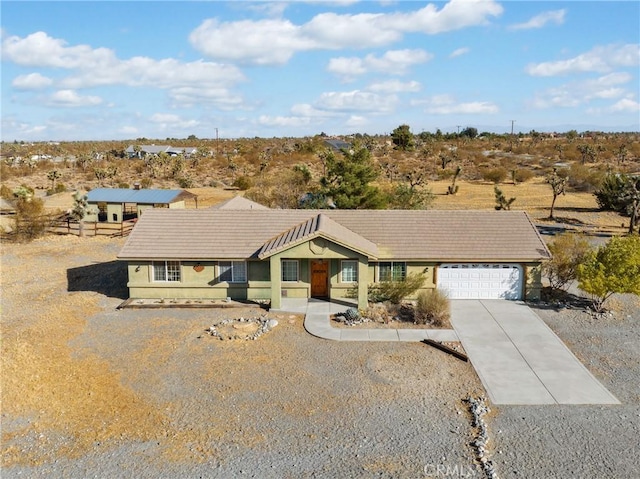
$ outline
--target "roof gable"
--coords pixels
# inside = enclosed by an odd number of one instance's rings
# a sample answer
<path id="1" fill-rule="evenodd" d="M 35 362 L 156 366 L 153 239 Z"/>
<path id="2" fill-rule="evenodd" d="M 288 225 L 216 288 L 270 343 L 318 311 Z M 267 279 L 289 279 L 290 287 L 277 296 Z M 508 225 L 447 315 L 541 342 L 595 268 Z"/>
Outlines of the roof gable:
<path id="1" fill-rule="evenodd" d="M 521 211 L 351 210 L 289 210 L 267 209 L 228 210 L 227 209 L 151 209 L 140 218 L 119 255 L 120 259 L 227 259 L 258 258 L 282 244 L 292 245 L 295 238 L 316 234 L 381 260 L 419 260 L 439 262 L 509 262 L 538 261 L 550 258 L 550 253 L 527 214 Z M 331 221 L 320 225 L 320 214 Z M 292 235 L 286 240 L 286 231 Z M 267 250 L 266 244 L 274 242 Z"/>
<path id="2" fill-rule="evenodd" d="M 258 253 L 258 258 L 263 259 L 290 248 L 318 237 L 322 237 L 335 243 L 362 254 L 374 260 L 377 255 L 377 247 L 374 243 L 346 228 L 325 215 L 321 213 L 297 225 L 282 233 L 264 244 Z"/>
<path id="3" fill-rule="evenodd" d="M 167 204 L 178 200 L 181 197 L 188 196 L 191 194 L 183 190 L 172 190 L 142 189 L 138 190 L 132 189 L 110 188 L 98 188 L 88 192 L 87 195 L 89 203 L 103 202 L 110 203 L 127 203 L 150 204 Z"/>

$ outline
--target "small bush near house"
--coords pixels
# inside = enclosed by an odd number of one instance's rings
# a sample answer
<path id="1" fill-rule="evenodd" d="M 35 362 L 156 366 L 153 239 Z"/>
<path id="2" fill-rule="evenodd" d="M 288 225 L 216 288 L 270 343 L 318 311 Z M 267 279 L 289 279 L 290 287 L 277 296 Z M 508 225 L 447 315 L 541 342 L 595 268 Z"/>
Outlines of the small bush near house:
<path id="1" fill-rule="evenodd" d="M 446 293 L 438 289 L 434 289 L 427 291 L 423 291 L 418 295 L 415 307 L 414 321 L 418 324 L 425 324 L 430 323 L 437 327 L 441 327 L 446 325 L 450 318 L 450 301 Z"/>
<path id="2" fill-rule="evenodd" d="M 552 259 L 543 264 L 543 272 L 548 279 L 552 289 L 556 291 L 561 290 L 565 290 L 570 283 L 577 278 L 577 274 L 578 266 L 583 263 L 592 250 L 589 240 L 582 235 L 574 233 L 563 233 L 553 241 L 549 243 L 548 247 L 552 254 Z"/>
<path id="3" fill-rule="evenodd" d="M 422 287 L 425 279 L 424 275 L 412 273 L 408 275 L 403 281 L 386 281 L 374 284 L 369 287 L 369 301 L 375 303 L 388 301 L 394 304 L 398 304 L 404 299 L 410 296 Z"/>
<path id="4" fill-rule="evenodd" d="M 62 183 L 57 183 L 55 187 L 55 188 L 46 190 L 47 196 L 50 196 L 54 194 L 65 192 L 67 191 L 67 186 Z"/>
<path id="5" fill-rule="evenodd" d="M 506 178 L 508 173 L 506 169 L 502 167 L 498 167 L 496 168 L 490 168 L 482 171 L 481 173 L 484 180 L 497 184 L 503 182 Z"/>
<path id="6" fill-rule="evenodd" d="M 125 189 L 129 189 L 130 187 L 131 186 L 127 183 L 125 182 L 121 182 L 118 184 L 118 188 Z"/>
<path id="7" fill-rule="evenodd" d="M 141 188 L 147 189 L 151 187 L 153 182 L 152 181 L 150 178 L 146 177 L 140 181 Z"/>

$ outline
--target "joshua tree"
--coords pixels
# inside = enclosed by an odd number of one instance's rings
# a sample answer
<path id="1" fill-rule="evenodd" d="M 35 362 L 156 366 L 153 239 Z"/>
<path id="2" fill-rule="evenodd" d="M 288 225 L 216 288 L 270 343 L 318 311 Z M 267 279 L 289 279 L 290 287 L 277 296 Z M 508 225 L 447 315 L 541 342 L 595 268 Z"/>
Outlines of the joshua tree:
<path id="1" fill-rule="evenodd" d="M 83 221 L 85 216 L 89 211 L 88 196 L 77 191 L 73 195 L 74 202 L 74 206 L 69 212 L 70 217 L 77 221 L 79 225 L 79 236 L 84 238 L 84 223 Z"/>
<path id="2" fill-rule="evenodd" d="M 494 188 L 496 205 L 495 206 L 495 210 L 510 210 L 511 205 L 516 199 L 515 197 L 507 199 L 502 191 L 496 186 Z"/>
<path id="3" fill-rule="evenodd" d="M 456 185 L 456 181 L 461 172 L 462 168 L 459 166 L 457 166 L 456 170 L 452 178 L 452 184 L 448 186 L 447 190 L 447 194 L 454 195 L 458 192 L 459 187 L 460 186 Z"/>
<path id="4" fill-rule="evenodd" d="M 53 169 L 55 170 L 52 170 L 47 173 L 47 177 L 52 183 L 51 189 L 54 190 L 55 188 L 55 182 L 62 177 L 62 175 L 59 170 Z"/>
<path id="5" fill-rule="evenodd" d="M 550 211 L 549 219 L 554 219 L 554 207 L 558 196 L 562 194 L 563 195 L 565 194 L 567 178 L 559 175 L 556 168 L 554 168 L 552 174 L 548 176 L 546 181 L 552 188 L 553 194 L 553 198 L 551 206 Z"/>

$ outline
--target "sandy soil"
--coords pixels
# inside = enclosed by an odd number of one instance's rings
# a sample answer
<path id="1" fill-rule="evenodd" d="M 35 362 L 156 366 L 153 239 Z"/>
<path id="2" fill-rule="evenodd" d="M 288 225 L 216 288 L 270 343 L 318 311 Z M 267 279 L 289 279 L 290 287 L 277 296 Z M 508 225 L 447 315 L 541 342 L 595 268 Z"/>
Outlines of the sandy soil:
<path id="1" fill-rule="evenodd" d="M 115 309 L 126 297 L 126 269 L 115 258 L 123 239 L 48 237 L 29 244 L 2 244 L 1 353 L 2 382 L 1 439 L 2 477 L 238 477 L 423 477 L 439 465 L 479 475 L 471 447 L 472 431 L 464 397 L 485 394 L 472 366 L 422 344 L 333 342 L 312 337 L 304 331 L 300 315 L 278 315 L 279 326 L 255 341 L 222 341 L 207 334 L 205 329 L 223 318 L 263 314 L 260 309 Z M 494 406 L 488 418 L 491 450 L 500 478 L 635 477 L 637 470 L 637 439 L 640 434 L 640 304 L 637 297 L 614 297 L 617 314 L 597 319 L 583 312 L 562 306 L 541 304 L 535 309 L 607 388 L 623 402 L 618 406 Z"/>
<path id="2" fill-rule="evenodd" d="M 25 245 L 5 244 L 2 251 L 2 477 L 197 477 L 236 477 L 243 471 L 253 477 L 419 477 L 426 465 L 446 462 L 473 466 L 473 454 L 468 445 L 471 430 L 463 397 L 484 393 L 471 366 L 421 344 L 352 344 L 320 340 L 305 333 L 300 316 L 278 315 L 279 326 L 255 341 L 220 341 L 204 331 L 216 321 L 229 315 L 249 317 L 265 312 L 257 309 L 219 309 L 115 310 L 126 296 L 125 268 L 113 259 L 124 241 L 97 238 L 49 237 Z"/>

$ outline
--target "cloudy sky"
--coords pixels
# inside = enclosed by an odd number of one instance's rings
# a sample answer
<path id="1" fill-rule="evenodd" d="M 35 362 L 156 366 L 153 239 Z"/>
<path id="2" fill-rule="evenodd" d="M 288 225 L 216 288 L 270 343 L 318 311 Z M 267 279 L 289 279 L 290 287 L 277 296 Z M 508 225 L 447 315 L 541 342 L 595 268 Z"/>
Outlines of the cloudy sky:
<path id="1" fill-rule="evenodd" d="M 108 2 L 39 2 L 2 0 L 2 140 L 85 140 L 184 137 L 215 138 L 217 128 L 221 138 L 301 136 L 319 134 L 388 133 L 400 124 L 409 124 L 414 133 L 470 127 L 483 131 L 509 132 L 513 119 L 516 131 L 559 131 L 592 129 L 639 132 L 640 1 L 578 2 L 463 0 L 431 3 L 414 1 L 217 2 L 114 1 Z"/>

